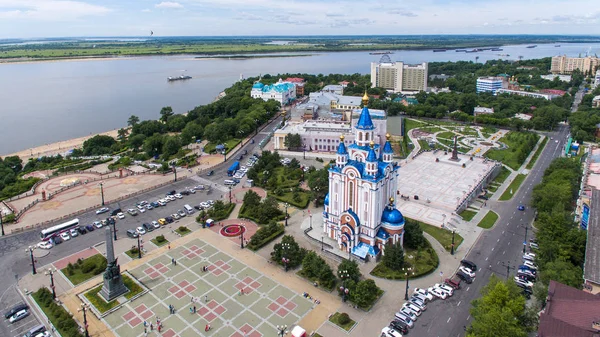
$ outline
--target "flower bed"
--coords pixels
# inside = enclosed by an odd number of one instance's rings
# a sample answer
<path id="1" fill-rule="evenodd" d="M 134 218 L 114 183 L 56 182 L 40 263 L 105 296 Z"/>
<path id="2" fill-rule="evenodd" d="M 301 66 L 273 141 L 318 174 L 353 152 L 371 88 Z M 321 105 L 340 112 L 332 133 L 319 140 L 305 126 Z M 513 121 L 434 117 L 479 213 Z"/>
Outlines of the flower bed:
<path id="1" fill-rule="evenodd" d="M 227 225 L 220 229 L 220 234 L 226 237 L 234 237 L 239 236 L 247 230 L 244 226 L 237 224 L 233 224 L 235 225 Z"/>

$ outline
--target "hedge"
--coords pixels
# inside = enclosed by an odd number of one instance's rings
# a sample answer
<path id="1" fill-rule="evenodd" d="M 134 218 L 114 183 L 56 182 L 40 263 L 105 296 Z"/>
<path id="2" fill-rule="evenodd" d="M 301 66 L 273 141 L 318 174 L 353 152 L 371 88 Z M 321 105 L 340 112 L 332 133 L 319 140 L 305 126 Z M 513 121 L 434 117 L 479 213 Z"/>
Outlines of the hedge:
<path id="1" fill-rule="evenodd" d="M 66 309 L 53 301 L 51 291 L 46 288 L 41 288 L 36 292 L 32 293 L 32 297 L 38 304 L 44 313 L 52 323 L 53 325 L 63 337 L 84 337 L 79 331 L 79 326 L 72 316 L 68 313 Z"/>
<path id="2" fill-rule="evenodd" d="M 214 209 L 210 209 L 207 213 L 208 217 L 216 221 L 220 221 L 229 218 L 230 215 L 234 209 L 236 205 L 235 203 L 229 203 L 225 204 L 226 209 L 222 212 L 214 212 Z"/>
<path id="3" fill-rule="evenodd" d="M 284 234 L 285 230 L 284 226 L 280 224 L 277 224 L 277 225 L 279 229 L 275 232 L 259 241 L 256 243 L 253 242 L 251 238 L 250 242 L 245 246 L 249 249 L 255 251 L 263 247 L 280 236 Z M 266 232 L 268 227 L 262 227 L 253 235 L 262 235 L 258 233 L 262 231 Z"/>

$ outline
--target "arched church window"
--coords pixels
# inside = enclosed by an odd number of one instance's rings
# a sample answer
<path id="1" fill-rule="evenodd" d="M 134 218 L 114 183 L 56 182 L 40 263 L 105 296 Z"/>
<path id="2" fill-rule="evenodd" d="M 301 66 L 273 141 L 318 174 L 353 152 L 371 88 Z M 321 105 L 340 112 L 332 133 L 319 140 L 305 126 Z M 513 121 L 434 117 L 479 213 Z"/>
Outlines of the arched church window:
<path id="1" fill-rule="evenodd" d="M 358 135 L 359 141 L 362 141 L 362 132 L 359 132 Z"/>
<path id="2" fill-rule="evenodd" d="M 369 132 L 365 133 L 365 141 L 368 141 L 369 139 L 369 133 L 367 133 Z"/>

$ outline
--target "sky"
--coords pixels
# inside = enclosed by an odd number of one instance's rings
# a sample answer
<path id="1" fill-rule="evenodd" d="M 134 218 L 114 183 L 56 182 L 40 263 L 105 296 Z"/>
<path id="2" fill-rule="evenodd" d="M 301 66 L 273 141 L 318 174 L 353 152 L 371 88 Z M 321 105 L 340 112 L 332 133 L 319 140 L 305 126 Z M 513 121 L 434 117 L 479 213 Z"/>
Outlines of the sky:
<path id="1" fill-rule="evenodd" d="M 533 34 L 600 35 L 600 7 L 597 0 L 380 0 L 171 0 L 167 1 L 153 0 L 0 0 L 0 38 L 68 37 L 73 36 L 146 36 L 152 30 L 156 36 L 216 36 L 257 35 L 390 35 L 435 34 Z"/>

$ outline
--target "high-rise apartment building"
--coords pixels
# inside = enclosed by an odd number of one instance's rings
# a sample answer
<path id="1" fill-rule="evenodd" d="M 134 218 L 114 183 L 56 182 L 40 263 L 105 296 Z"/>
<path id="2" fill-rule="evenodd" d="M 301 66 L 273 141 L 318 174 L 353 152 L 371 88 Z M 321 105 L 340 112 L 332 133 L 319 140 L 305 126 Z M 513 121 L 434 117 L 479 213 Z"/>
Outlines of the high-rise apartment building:
<path id="1" fill-rule="evenodd" d="M 476 82 L 476 93 L 485 92 L 490 92 L 496 95 L 496 91 L 500 89 L 505 89 L 508 87 L 508 83 L 505 77 L 479 77 Z"/>
<path id="2" fill-rule="evenodd" d="M 560 56 L 556 56 L 552 57 L 551 66 L 551 73 L 556 74 L 568 74 L 572 73 L 576 69 L 587 75 L 595 72 L 598 67 L 600 67 L 600 58 L 596 57 L 586 56 L 588 57 L 568 57 L 565 55 Z"/>
<path id="3" fill-rule="evenodd" d="M 402 62 L 392 62 L 388 56 L 384 55 L 378 63 L 375 62 L 371 63 L 371 79 L 372 87 L 380 87 L 397 92 L 410 92 L 427 91 L 428 72 L 427 63 L 423 63 L 414 65 L 406 64 Z"/>

